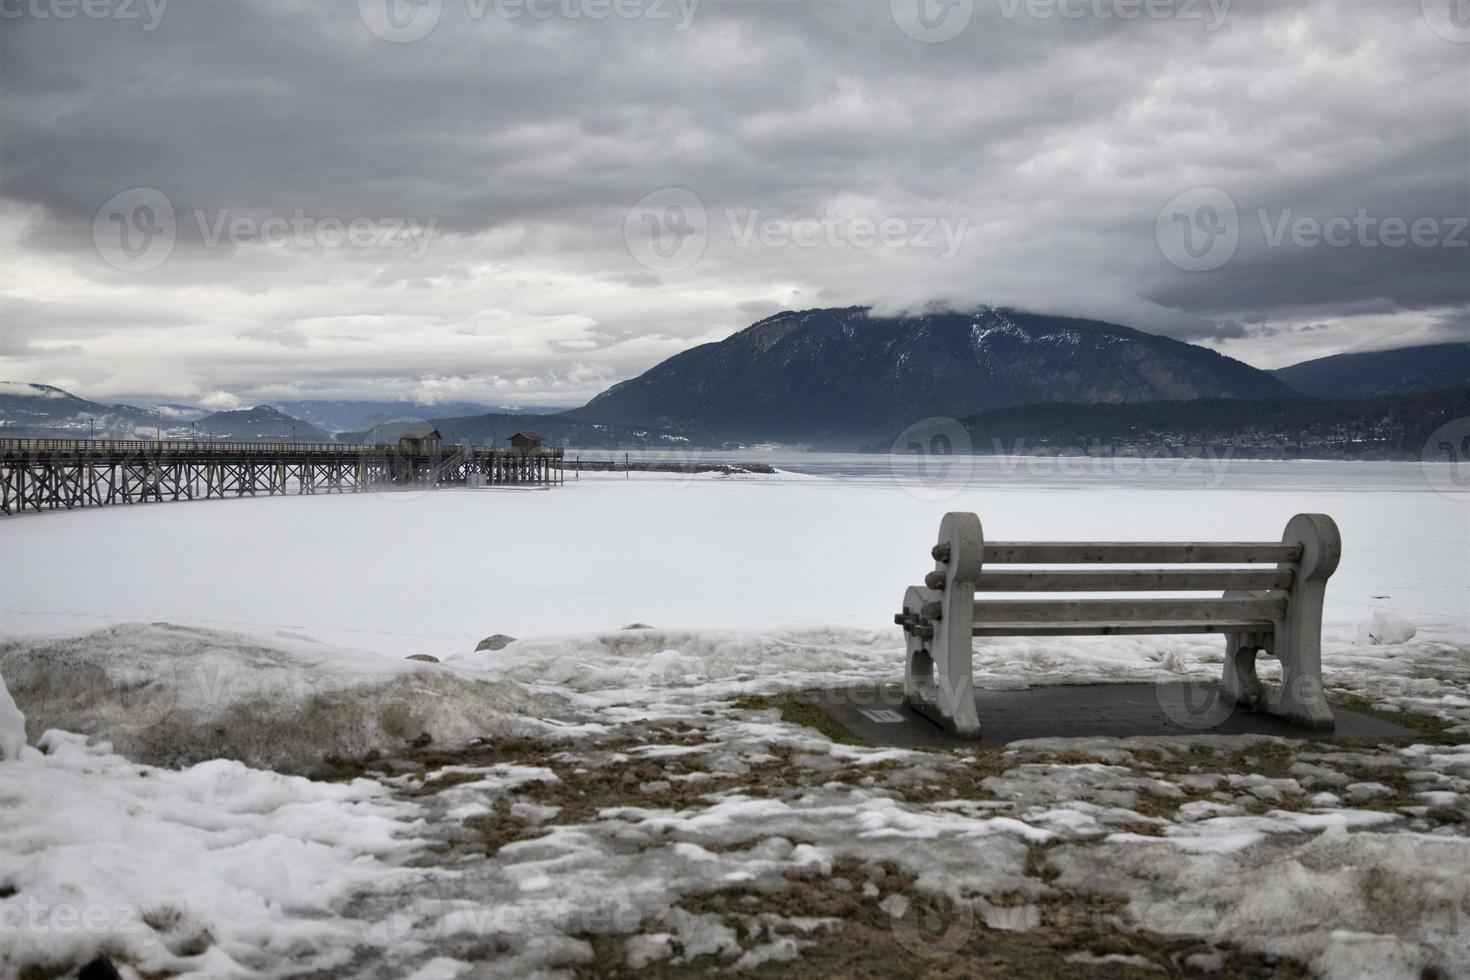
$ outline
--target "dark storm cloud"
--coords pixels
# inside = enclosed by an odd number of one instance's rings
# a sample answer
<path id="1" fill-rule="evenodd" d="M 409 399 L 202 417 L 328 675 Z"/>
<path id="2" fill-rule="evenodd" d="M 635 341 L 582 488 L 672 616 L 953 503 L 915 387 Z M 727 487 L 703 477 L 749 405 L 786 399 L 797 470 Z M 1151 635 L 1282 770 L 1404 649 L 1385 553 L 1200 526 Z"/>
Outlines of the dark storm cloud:
<path id="1" fill-rule="evenodd" d="M 151 30 L 135 19 L 43 16 L 50 0 L 0 0 L 0 193 L 6 249 L 7 375 L 116 391 L 367 394 L 369 386 L 500 401 L 574 402 L 688 345 L 719 337 L 779 308 L 864 303 L 888 310 L 994 303 L 1108 318 L 1216 346 L 1268 366 L 1370 344 L 1465 335 L 1469 249 L 1456 244 L 1454 222 L 1470 212 L 1470 46 L 1437 35 L 1418 3 L 1167 3 L 1151 0 L 976 0 L 966 29 L 943 44 L 914 40 L 890 11 L 908 2 L 662 4 L 647 0 L 595 19 L 596 0 L 558 0 L 540 20 L 515 4 L 443 0 L 431 32 L 407 44 L 371 32 L 392 0 L 333 4 L 170 1 Z M 131 272 L 100 260 L 92 219 L 112 196 L 135 186 L 160 190 L 176 213 L 176 241 L 159 267 Z M 635 201 L 672 186 L 692 191 L 709 224 L 704 252 L 686 268 L 644 267 L 625 239 Z M 1192 191 L 1216 188 L 1235 210 L 1229 259 L 1191 269 L 1160 210 L 1174 199 L 1202 237 L 1211 228 Z M 1345 245 L 1279 230 L 1354 218 L 1437 222 L 1434 232 L 1397 246 L 1355 229 Z M 864 243 L 860 222 L 899 221 L 898 245 Z"/>

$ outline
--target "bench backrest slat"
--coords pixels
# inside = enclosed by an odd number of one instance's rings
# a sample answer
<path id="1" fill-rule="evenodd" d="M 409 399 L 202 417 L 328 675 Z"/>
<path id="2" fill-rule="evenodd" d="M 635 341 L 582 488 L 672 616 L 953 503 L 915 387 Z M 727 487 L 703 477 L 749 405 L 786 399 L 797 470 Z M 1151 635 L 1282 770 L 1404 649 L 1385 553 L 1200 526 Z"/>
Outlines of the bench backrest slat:
<path id="1" fill-rule="evenodd" d="M 1175 569 L 1039 570 L 1021 570 L 983 571 L 975 580 L 975 590 L 986 592 L 1126 592 L 1143 591 L 1264 591 L 1290 589 L 1293 577 L 1291 569 L 1197 569 L 1179 570 Z"/>
<path id="2" fill-rule="evenodd" d="M 1212 542 L 987 542 L 983 546 L 983 563 L 988 564 L 1152 564 L 1219 563 L 1223 564 L 1294 563 L 1301 559 L 1300 545 L 1277 542 L 1262 543 Z"/>
<path id="3" fill-rule="evenodd" d="M 1000 623 L 1071 622 L 1195 621 L 1205 623 L 1216 621 L 1247 621 L 1270 622 L 1281 620 L 1285 616 L 1286 597 L 1251 597 L 1244 598 L 1059 599 L 987 600 L 974 602 L 976 621 Z"/>

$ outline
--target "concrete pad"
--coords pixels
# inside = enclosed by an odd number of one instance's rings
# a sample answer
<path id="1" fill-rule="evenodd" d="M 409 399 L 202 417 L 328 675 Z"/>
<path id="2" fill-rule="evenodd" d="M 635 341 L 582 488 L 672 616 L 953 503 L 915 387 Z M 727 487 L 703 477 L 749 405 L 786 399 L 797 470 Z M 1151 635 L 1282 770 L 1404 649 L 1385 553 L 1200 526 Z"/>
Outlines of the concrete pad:
<path id="1" fill-rule="evenodd" d="M 1312 732 L 1228 702 L 1213 685 L 1176 683 L 1168 684 L 1113 684 L 1046 686 L 1023 689 L 976 691 L 975 700 L 981 724 L 980 744 L 1001 744 L 1022 739 L 1050 737 L 1104 737 L 1259 734 L 1302 739 L 1407 738 L 1417 735 L 1413 729 L 1339 706 L 1332 707 L 1337 727 L 1330 733 Z M 901 689 L 894 687 L 826 690 L 813 694 L 814 703 L 833 719 L 870 745 L 914 748 L 955 747 L 976 742 L 955 736 L 903 704 Z"/>

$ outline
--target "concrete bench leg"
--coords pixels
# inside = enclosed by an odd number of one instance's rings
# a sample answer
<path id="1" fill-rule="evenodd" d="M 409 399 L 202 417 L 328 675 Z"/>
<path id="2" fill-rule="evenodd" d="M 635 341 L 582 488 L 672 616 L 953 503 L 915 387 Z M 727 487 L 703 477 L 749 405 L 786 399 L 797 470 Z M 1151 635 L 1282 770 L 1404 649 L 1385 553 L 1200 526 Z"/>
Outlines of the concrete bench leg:
<path id="1" fill-rule="evenodd" d="M 1256 659 L 1259 652 L 1267 647 L 1266 637 L 1260 633 L 1231 633 L 1225 635 L 1226 647 L 1222 686 L 1227 696 L 1231 697 L 1235 703 L 1255 708 L 1264 704 L 1264 689 L 1256 670 Z M 1242 593 L 1226 592 L 1225 598 L 1242 597 Z"/>
<path id="2" fill-rule="evenodd" d="M 944 517 L 935 549 L 936 569 L 926 580 L 929 590 L 910 589 L 904 603 L 917 602 L 926 618 L 933 622 L 933 637 L 925 641 L 924 656 L 914 654 L 911 636 L 905 688 L 907 703 L 957 735 L 978 738 L 980 727 L 974 700 L 972 664 L 973 647 L 974 585 L 983 563 L 983 531 L 978 517 L 972 513 L 953 512 Z M 932 671 L 927 680 L 921 672 L 927 667 Z M 931 593 L 931 600 L 917 593 Z"/>
<path id="3" fill-rule="evenodd" d="M 1281 541 L 1301 545 L 1301 553 L 1286 601 L 1286 619 L 1277 624 L 1273 636 L 1257 636 L 1262 646 L 1282 664 L 1282 683 L 1268 687 L 1255 680 L 1255 709 L 1317 732 L 1330 732 L 1335 724 L 1322 684 L 1322 607 L 1327 588 L 1327 578 L 1335 571 L 1342 556 L 1342 537 L 1335 522 L 1324 514 L 1297 514 L 1287 525 Z M 1253 650 L 1248 677 L 1241 665 L 1246 659 L 1244 649 L 1226 647 L 1225 685 L 1228 692 L 1234 682 L 1236 691 L 1248 692 L 1255 673 Z"/>
<path id="4" fill-rule="evenodd" d="M 906 663 L 904 689 L 904 703 L 916 708 L 937 710 L 938 699 L 934 660 L 932 653 L 932 636 L 924 637 L 918 628 L 905 630 L 906 648 Z M 904 597 L 903 612 L 912 622 L 922 618 L 924 606 L 940 601 L 940 593 L 926 588 L 910 587 Z"/>

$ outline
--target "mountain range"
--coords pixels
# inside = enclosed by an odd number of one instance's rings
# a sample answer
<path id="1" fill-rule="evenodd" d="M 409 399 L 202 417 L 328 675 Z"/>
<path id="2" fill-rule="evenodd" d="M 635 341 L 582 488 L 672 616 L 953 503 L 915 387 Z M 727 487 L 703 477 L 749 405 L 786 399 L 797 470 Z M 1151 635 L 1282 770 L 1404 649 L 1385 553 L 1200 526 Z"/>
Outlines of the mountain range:
<path id="1" fill-rule="evenodd" d="M 1416 391 L 1430 391 L 1470 385 L 1470 343 L 1447 343 L 1382 351 L 1339 354 L 1304 362 L 1273 371 L 1272 375 L 1304 395 L 1325 398 L 1367 398 Z"/>
<path id="2" fill-rule="evenodd" d="M 551 443 L 594 449 L 712 446 L 768 441 L 841 449 L 883 445 L 911 422 L 934 416 L 972 420 L 988 417 L 1011 432 L 1044 438 L 1050 426 L 1068 429 L 1090 417 L 1085 406 L 1156 405 L 1134 420 L 1149 427 L 1175 419 L 1237 418 L 1240 425 L 1280 427 L 1325 416 L 1301 399 L 1359 399 L 1470 386 L 1470 343 L 1444 344 L 1322 358 L 1267 372 L 1205 348 L 1108 322 L 1001 309 L 895 317 L 873 317 L 864 307 L 783 312 L 757 322 L 724 340 L 686 350 L 566 412 L 496 412 L 477 402 L 451 402 L 430 406 L 387 400 L 292 401 L 225 413 L 177 403 L 144 407 L 95 403 L 49 385 L 0 383 L 0 434 L 44 437 L 185 438 L 206 433 L 226 440 L 278 439 L 356 441 L 377 422 L 429 417 L 449 441 L 497 442 L 519 429 L 537 430 Z M 1273 402 L 1280 406 L 1239 411 L 1211 406 Z M 1113 409 L 1095 417 L 1120 421 L 1134 416 Z M 1343 408 L 1351 420 L 1368 417 Z"/>
<path id="3" fill-rule="evenodd" d="M 623 425 L 644 425 L 708 437 L 837 444 L 897 432 L 909 423 L 934 415 L 956 418 L 1007 405 L 1060 401 L 1110 403 L 1211 398 L 1288 399 L 1297 393 L 1271 374 L 1205 348 L 1106 322 L 1000 310 L 890 318 L 872 317 L 862 307 L 781 313 L 758 322 L 723 341 L 695 347 L 607 390 L 567 416 Z"/>

